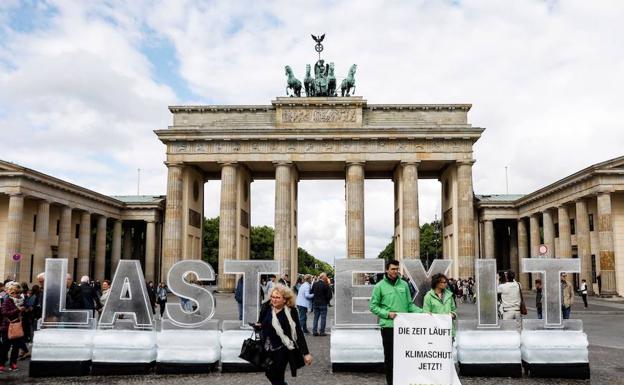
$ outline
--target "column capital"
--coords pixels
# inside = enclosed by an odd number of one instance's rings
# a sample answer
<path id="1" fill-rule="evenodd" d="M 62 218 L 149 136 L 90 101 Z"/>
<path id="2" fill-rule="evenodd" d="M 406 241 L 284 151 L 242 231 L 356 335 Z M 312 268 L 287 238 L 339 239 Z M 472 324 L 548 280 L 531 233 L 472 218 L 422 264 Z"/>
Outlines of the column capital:
<path id="1" fill-rule="evenodd" d="M 21 192 L 10 192 L 7 194 L 11 197 L 15 197 L 18 198 L 20 197 L 24 198 L 25 196 L 26 195 Z"/>
<path id="2" fill-rule="evenodd" d="M 608 187 L 604 186 L 601 186 L 596 193 L 596 196 L 603 195 L 609 195 L 615 192 L 615 190 L 612 186 Z"/>
<path id="3" fill-rule="evenodd" d="M 403 167 L 409 165 L 413 165 L 417 167 L 420 165 L 421 161 L 419 160 L 416 160 L 412 161 L 401 161 L 400 164 Z"/>
<path id="4" fill-rule="evenodd" d="M 144 220 L 144 222 L 149 223 L 154 223 L 158 222 L 154 219 L 146 219 L 148 220 Z"/>
<path id="5" fill-rule="evenodd" d="M 477 160 L 469 159 L 458 159 L 460 160 L 456 160 L 456 164 L 459 165 L 465 165 L 472 166 L 476 161 Z"/>
<path id="6" fill-rule="evenodd" d="M 274 161 L 272 162 L 275 167 L 282 166 L 286 166 L 291 167 L 293 166 L 293 162 L 292 161 L 284 160 L 277 160 L 279 161 Z"/>
<path id="7" fill-rule="evenodd" d="M 167 161 L 163 162 L 168 168 L 171 167 L 183 167 L 184 163 L 183 162 L 175 161 Z"/>
<path id="8" fill-rule="evenodd" d="M 228 161 L 224 162 L 217 162 L 218 165 L 222 168 L 226 166 L 238 166 L 238 162 L 234 161 Z"/>

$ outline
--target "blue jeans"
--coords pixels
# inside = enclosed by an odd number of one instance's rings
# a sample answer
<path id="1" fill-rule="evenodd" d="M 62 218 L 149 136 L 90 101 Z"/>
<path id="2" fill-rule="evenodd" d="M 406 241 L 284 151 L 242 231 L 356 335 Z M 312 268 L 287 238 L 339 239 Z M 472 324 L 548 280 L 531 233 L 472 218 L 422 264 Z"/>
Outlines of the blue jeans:
<path id="1" fill-rule="evenodd" d="M 308 308 L 306 307 L 297 305 L 298 312 L 299 316 L 299 320 L 301 328 L 304 333 L 309 333 L 309 331 L 307 327 L 307 316 Z"/>
<path id="2" fill-rule="evenodd" d="M 562 307 L 563 319 L 570 319 L 571 307 L 564 307 L 564 306 Z"/>
<path id="3" fill-rule="evenodd" d="M 313 328 L 313 334 L 317 334 L 317 329 L 321 334 L 325 334 L 326 321 L 327 313 L 327 305 L 314 305 L 313 308 L 314 313 Z M 320 329 L 318 327 L 318 323 L 320 317 L 321 322 Z"/>
<path id="4" fill-rule="evenodd" d="M 543 319 L 543 317 L 542 308 L 540 307 L 538 308 L 537 309 L 537 315 L 538 319 Z"/>

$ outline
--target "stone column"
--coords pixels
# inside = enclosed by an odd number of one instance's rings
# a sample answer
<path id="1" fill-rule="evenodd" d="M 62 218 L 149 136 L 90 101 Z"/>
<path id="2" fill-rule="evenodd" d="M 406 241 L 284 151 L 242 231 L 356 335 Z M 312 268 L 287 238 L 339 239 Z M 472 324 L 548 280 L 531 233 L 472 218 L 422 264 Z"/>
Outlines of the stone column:
<path id="1" fill-rule="evenodd" d="M 495 253 L 494 232 L 493 220 L 484 220 L 484 258 L 489 258 L 496 259 Z"/>
<path id="2" fill-rule="evenodd" d="M 347 163 L 346 170 L 346 230 L 347 250 L 346 254 L 347 258 L 363 259 L 365 256 L 365 229 L 364 206 L 364 184 L 365 180 L 364 169 L 364 165 L 361 161 L 360 162 Z"/>
<path id="3" fill-rule="evenodd" d="M 291 239 L 290 247 L 291 251 L 291 269 L 292 275 L 290 276 L 291 286 L 293 288 L 296 284 L 296 277 L 299 270 L 298 257 L 298 190 L 299 174 L 296 166 L 293 166 L 291 170 L 292 171 L 291 184 Z"/>
<path id="4" fill-rule="evenodd" d="M 281 274 L 289 274 L 290 279 L 294 279 L 291 270 L 290 256 L 291 254 L 291 195 L 292 163 L 288 162 L 278 162 L 276 166 L 275 209 L 275 227 L 274 250 L 274 259 L 279 262 Z"/>
<path id="5" fill-rule="evenodd" d="M 597 197 L 598 230 L 599 242 L 600 267 L 601 287 L 600 295 L 609 296 L 616 295 L 615 259 L 614 254 L 613 226 L 612 217 L 611 193 L 607 192 L 600 192 Z"/>
<path id="6" fill-rule="evenodd" d="M 523 258 L 529 258 L 529 251 L 527 231 L 526 223 L 523 218 L 519 218 L 517 224 L 517 230 L 518 252 L 518 256 L 520 260 Z M 531 287 L 530 277 L 530 273 L 520 273 L 520 269 L 518 270 L 520 283 L 523 288 L 527 289 Z"/>
<path id="7" fill-rule="evenodd" d="M 516 273 L 516 277 L 518 277 L 518 281 L 520 279 L 519 258 L 517 233 L 517 229 L 513 228 L 513 224 L 509 224 L 509 236 L 510 241 L 509 246 L 510 264 L 510 268 Z"/>
<path id="8" fill-rule="evenodd" d="M 538 214 L 532 214 L 529 219 L 530 231 L 530 254 L 531 252 L 530 258 L 539 257 L 539 247 L 541 243 L 540 231 Z"/>
<path id="9" fill-rule="evenodd" d="M 183 179 L 182 174 L 183 168 L 181 163 L 167 163 L 168 169 L 167 194 L 166 203 L 164 239 L 164 246 L 162 262 L 163 264 L 162 269 L 166 273 L 174 263 L 182 259 L 182 233 L 183 225 L 182 221 L 183 215 L 182 209 L 183 197 Z"/>
<path id="10" fill-rule="evenodd" d="M 543 224 L 544 244 L 547 246 L 548 250 L 546 257 L 555 257 L 555 233 L 554 224 L 551 213 L 550 209 L 546 209 L 543 213 Z"/>
<path id="11" fill-rule="evenodd" d="M 51 258 L 51 253 L 49 237 L 49 224 L 50 202 L 43 200 L 39 202 L 37 214 L 35 241 L 35 248 L 33 266 L 33 275 L 35 276 L 45 270 L 45 258 Z"/>
<path id="12" fill-rule="evenodd" d="M 122 220 L 115 220 L 113 226 L 112 250 L 111 251 L 111 271 L 109 279 L 114 276 L 117 267 L 121 258 L 122 231 Z"/>
<path id="13" fill-rule="evenodd" d="M 129 223 L 125 222 L 123 226 L 123 248 L 122 259 L 132 259 L 132 248 L 133 244 L 132 237 L 132 230 L 133 226 Z"/>
<path id="14" fill-rule="evenodd" d="M 474 277 L 474 215 L 473 202 L 472 167 L 473 161 L 462 161 L 457 163 L 458 195 L 458 250 L 459 278 L 463 278 Z"/>
<path id="15" fill-rule="evenodd" d="M 59 258 L 68 258 L 68 271 L 71 275 L 71 271 L 69 270 L 69 266 L 73 266 L 73 259 L 70 255 L 71 251 L 72 225 L 72 208 L 68 206 L 63 206 L 61 210 L 60 222 L 59 235 Z"/>
<path id="16" fill-rule="evenodd" d="M 155 222 L 153 221 L 147 221 L 146 232 L 145 271 L 145 282 L 154 281 L 155 277 L 155 241 L 156 237 Z"/>
<path id="17" fill-rule="evenodd" d="M 236 247 L 237 225 L 237 214 L 236 210 L 237 196 L 237 165 L 233 163 L 223 163 L 221 170 L 221 186 L 220 209 L 219 232 L 219 247 L 218 251 L 219 263 L 218 286 L 218 291 L 233 291 L 235 287 L 235 275 L 227 274 L 224 273 L 224 264 L 225 260 L 235 260 L 237 257 Z"/>
<path id="18" fill-rule="evenodd" d="M 570 221 L 568 210 L 566 206 L 561 205 L 557 207 L 558 213 L 559 243 L 556 258 L 571 258 L 572 256 L 571 234 Z"/>
<path id="19" fill-rule="evenodd" d="M 407 162 L 402 164 L 402 209 L 401 213 L 402 229 L 401 233 L 402 249 L 402 258 L 407 259 L 420 259 L 420 237 L 419 216 L 418 193 L 418 168 L 419 162 Z"/>
<path id="20" fill-rule="evenodd" d="M 77 278 L 79 281 L 81 277 L 85 275 L 89 275 L 90 264 L 91 220 L 91 214 L 85 211 L 81 213 L 80 229 L 79 234 L 78 264 L 77 269 Z"/>
<path id="21" fill-rule="evenodd" d="M 105 277 L 106 249 L 106 238 L 107 222 L 107 218 L 103 216 L 99 216 L 97 220 L 96 242 L 95 247 L 95 267 L 93 275 L 93 279 L 96 280 L 103 281 Z"/>
<path id="22" fill-rule="evenodd" d="M 576 238 L 577 242 L 578 256 L 581 260 L 581 271 L 580 278 L 585 279 L 587 283 L 588 293 L 593 294 L 592 274 L 591 253 L 591 248 L 589 222 L 589 219 L 586 200 L 580 199 L 575 202 L 576 211 L 575 216 Z"/>
<path id="23" fill-rule="evenodd" d="M 24 210 L 24 196 L 20 194 L 11 194 L 9 199 L 8 216 L 6 232 L 6 238 L 5 242 L 6 248 L 6 253 L 3 258 L 4 262 L 2 279 L 9 277 L 18 281 L 20 281 L 19 273 L 20 269 L 20 263 L 13 262 L 12 256 L 17 253 L 21 253 L 22 241 L 22 233 Z"/>

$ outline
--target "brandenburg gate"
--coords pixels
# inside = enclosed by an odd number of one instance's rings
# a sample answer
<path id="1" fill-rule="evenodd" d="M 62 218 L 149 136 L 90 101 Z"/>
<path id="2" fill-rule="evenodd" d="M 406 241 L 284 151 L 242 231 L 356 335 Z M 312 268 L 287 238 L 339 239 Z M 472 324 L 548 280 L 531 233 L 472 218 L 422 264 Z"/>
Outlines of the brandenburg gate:
<path id="1" fill-rule="evenodd" d="M 369 104 L 361 97 L 351 96 L 279 97 L 268 105 L 171 106 L 174 124 L 167 129 L 154 131 L 166 146 L 168 174 L 163 253 L 161 272 L 167 272 L 174 262 L 184 259 L 200 259 L 202 254 L 203 185 L 208 181 L 221 179 L 219 239 L 219 290 L 233 290 L 235 277 L 223 274 L 223 261 L 248 259 L 250 255 L 250 184 L 257 179 L 275 179 L 275 233 L 274 258 L 279 261 L 282 274 L 297 275 L 298 181 L 308 179 L 345 179 L 346 257 L 365 258 L 364 179 L 392 179 L 394 183 L 394 233 L 396 259 L 419 258 L 419 219 L 418 178 L 437 179 L 442 183 L 443 257 L 455 260 L 452 277 L 473 277 L 476 232 L 472 183 L 473 145 L 484 131 L 469 124 L 467 118 L 470 104 Z"/>

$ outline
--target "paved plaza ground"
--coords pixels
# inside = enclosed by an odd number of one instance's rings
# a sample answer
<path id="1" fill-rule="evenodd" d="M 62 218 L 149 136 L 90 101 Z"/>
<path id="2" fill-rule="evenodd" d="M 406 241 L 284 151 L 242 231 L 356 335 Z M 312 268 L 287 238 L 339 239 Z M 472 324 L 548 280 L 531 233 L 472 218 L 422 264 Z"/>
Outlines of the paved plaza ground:
<path id="1" fill-rule="evenodd" d="M 583 309 L 582 303 L 576 302 L 573 306 L 572 316 L 583 320 L 590 343 L 591 380 L 544 379 L 522 378 L 480 378 L 460 377 L 463 385 L 484 385 L 495 384 L 499 385 L 558 384 L 588 384 L 611 385 L 624 384 L 624 302 L 594 299 L 590 299 L 589 309 Z M 269 384 L 262 373 L 223 373 L 218 372 L 201 375 L 160 375 L 88 377 L 28 378 L 28 361 L 20 361 L 19 372 L 0 374 L 0 383 L 9 385 L 20 384 L 149 384 L 177 385 L 192 384 L 247 385 Z M 383 375 L 376 373 L 331 373 L 329 358 L 329 337 L 310 337 L 307 340 L 314 357 L 314 364 L 301 370 L 297 378 L 287 378 L 289 385 L 309 385 L 313 384 L 332 385 L 378 385 L 385 384 Z M 236 307 L 232 295 L 217 295 L 218 307 L 215 318 L 222 320 L 236 318 Z M 460 318 L 476 318 L 474 304 L 459 304 Z M 526 293 L 527 303 L 532 304 L 531 293 Z M 535 317 L 534 309 L 529 308 L 529 317 Z M 191 345 L 188 349 L 197 349 Z"/>

